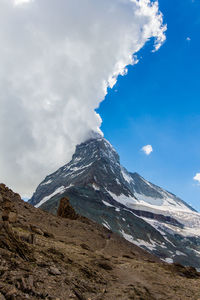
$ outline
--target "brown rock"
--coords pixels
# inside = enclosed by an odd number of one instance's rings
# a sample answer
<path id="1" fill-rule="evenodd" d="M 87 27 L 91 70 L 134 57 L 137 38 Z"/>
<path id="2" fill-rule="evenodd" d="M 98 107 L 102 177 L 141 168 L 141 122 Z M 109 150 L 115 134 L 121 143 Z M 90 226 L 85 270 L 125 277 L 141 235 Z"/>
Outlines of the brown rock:
<path id="1" fill-rule="evenodd" d="M 200 277 L 200 273 L 196 271 L 197 270 L 193 267 L 185 267 L 182 265 L 178 263 L 175 263 L 169 266 L 180 276 L 182 276 L 188 278 L 198 278 Z"/>
<path id="2" fill-rule="evenodd" d="M 22 291 L 26 291 L 27 290 L 27 286 L 24 278 L 23 276 L 20 281 L 20 286 Z"/>
<path id="3" fill-rule="evenodd" d="M 85 243 L 81 243 L 80 245 L 82 249 L 86 250 L 90 250 L 90 247 L 86 244 Z"/>
<path id="4" fill-rule="evenodd" d="M 35 235 L 31 233 L 28 237 L 28 242 L 31 244 L 35 244 Z"/>
<path id="5" fill-rule="evenodd" d="M 0 300 L 6 300 L 4 296 L 0 293 Z"/>
<path id="6" fill-rule="evenodd" d="M 59 207 L 57 212 L 57 216 L 59 216 L 63 218 L 67 218 L 73 220 L 75 220 L 79 218 L 79 216 L 69 202 L 69 199 L 67 197 L 63 197 L 60 201 Z"/>
<path id="7" fill-rule="evenodd" d="M 0 248 L 6 249 L 12 252 L 16 253 L 22 258 L 26 260 L 32 260 L 33 258 L 32 254 L 27 246 L 23 241 L 19 239 L 15 232 L 13 231 L 11 226 L 8 221 L 5 221 L 1 223 L 0 240 Z"/>
<path id="8" fill-rule="evenodd" d="M 37 226 L 31 224 L 30 227 L 31 230 L 35 233 L 40 235 L 44 235 L 43 231 Z"/>
<path id="9" fill-rule="evenodd" d="M 13 208 L 13 204 L 11 200 L 8 198 L 4 196 L 3 199 L 3 209 L 11 210 Z"/>
<path id="10" fill-rule="evenodd" d="M 55 267 L 51 266 L 49 269 L 49 273 L 52 275 L 61 275 L 61 273 L 59 269 Z"/>
<path id="11" fill-rule="evenodd" d="M 29 275 L 28 280 L 27 278 L 29 289 L 32 290 L 34 289 L 34 280 L 32 275 Z"/>
<path id="12" fill-rule="evenodd" d="M 8 221 L 11 223 L 16 223 L 17 219 L 17 213 L 15 212 L 11 212 L 13 211 L 9 212 L 8 217 Z"/>
<path id="13" fill-rule="evenodd" d="M 5 294 L 6 299 L 15 299 L 15 297 L 17 293 L 17 291 L 15 287 L 13 286 L 11 287 L 10 288 L 6 294 L 6 296 Z"/>
<path id="14" fill-rule="evenodd" d="M 112 267 L 108 262 L 104 261 L 100 261 L 98 264 L 99 267 L 105 270 L 109 271 L 113 269 Z"/>
<path id="15" fill-rule="evenodd" d="M 2 184 L 0 186 L 0 201 L 2 210 L 1 214 L 1 218 L 3 221 L 7 221 L 13 223 L 15 223 L 17 220 L 17 215 L 15 207 L 15 199 L 14 193 Z"/>
<path id="16" fill-rule="evenodd" d="M 50 238 L 54 238 L 54 235 L 51 233 L 47 231 L 44 231 L 44 236 Z"/>

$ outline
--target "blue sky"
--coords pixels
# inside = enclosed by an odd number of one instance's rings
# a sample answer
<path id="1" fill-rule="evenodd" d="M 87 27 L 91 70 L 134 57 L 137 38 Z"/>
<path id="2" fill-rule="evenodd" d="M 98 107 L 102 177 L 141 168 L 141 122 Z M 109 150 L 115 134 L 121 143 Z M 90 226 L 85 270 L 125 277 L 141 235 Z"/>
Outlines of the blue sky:
<path id="1" fill-rule="evenodd" d="M 200 0 L 178 0 L 168 1 L 160 0 L 160 9 L 164 16 L 164 21 L 168 26 L 166 42 L 158 52 L 153 53 L 151 40 L 138 55 L 140 61 L 137 65 L 128 68 L 128 75 L 120 77 L 115 87 L 109 91 L 105 101 L 101 104 L 98 110 L 103 120 L 102 129 L 106 138 L 112 143 L 120 155 L 122 164 L 130 171 L 139 173 L 148 180 L 174 193 L 200 211 L 200 185 L 192 179 L 196 173 L 200 173 L 200 64 Z M 145 155 L 141 148 L 148 144 L 152 145 L 153 151 L 149 156 Z"/>

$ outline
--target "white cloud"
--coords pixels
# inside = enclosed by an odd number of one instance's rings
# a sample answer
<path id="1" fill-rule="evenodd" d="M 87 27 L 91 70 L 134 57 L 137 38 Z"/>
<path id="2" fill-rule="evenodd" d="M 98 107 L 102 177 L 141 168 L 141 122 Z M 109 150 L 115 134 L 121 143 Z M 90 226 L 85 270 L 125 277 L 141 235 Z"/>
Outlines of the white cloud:
<path id="1" fill-rule="evenodd" d="M 153 151 L 153 149 L 151 145 L 145 145 L 147 146 L 143 146 L 141 150 L 147 155 L 150 155 Z"/>
<path id="2" fill-rule="evenodd" d="M 192 178 L 200 184 L 200 173 L 196 173 L 196 175 Z"/>
<path id="3" fill-rule="evenodd" d="M 30 0 L 15 0 L 14 3 L 15 5 L 19 5 L 30 2 Z"/>
<path id="4" fill-rule="evenodd" d="M 191 41 L 191 38 L 189 37 L 186 38 L 187 41 Z"/>
<path id="5" fill-rule="evenodd" d="M 155 49 L 159 48 L 165 39 L 164 32 L 167 28 L 162 25 L 162 16 L 158 9 L 158 3 L 147 0 L 58 0 L 35 0 L 25 3 L 25 0 L 0 0 L 0 142 L 0 179 L 22 195 L 30 194 L 43 177 L 68 161 L 73 153 L 76 145 L 85 139 L 91 129 L 98 130 L 101 124 L 101 117 L 94 111 L 105 97 L 108 86 L 113 87 L 119 74 L 126 75 L 126 66 L 137 62 L 136 54 L 151 37 L 155 38 Z"/>

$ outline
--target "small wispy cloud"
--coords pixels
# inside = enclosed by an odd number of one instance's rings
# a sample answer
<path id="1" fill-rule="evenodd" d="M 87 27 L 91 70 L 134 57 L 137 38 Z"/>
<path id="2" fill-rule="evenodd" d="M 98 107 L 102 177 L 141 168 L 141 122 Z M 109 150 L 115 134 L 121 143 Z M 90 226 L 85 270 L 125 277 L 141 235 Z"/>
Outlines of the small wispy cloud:
<path id="1" fill-rule="evenodd" d="M 188 37 L 187 36 L 186 41 L 191 41 L 191 39 L 192 38 Z"/>
<path id="2" fill-rule="evenodd" d="M 153 151 L 153 149 L 151 145 L 147 145 L 143 146 L 141 150 L 147 155 L 150 155 Z"/>
<path id="3" fill-rule="evenodd" d="M 192 178 L 200 184 L 200 173 L 196 173 L 196 175 Z"/>

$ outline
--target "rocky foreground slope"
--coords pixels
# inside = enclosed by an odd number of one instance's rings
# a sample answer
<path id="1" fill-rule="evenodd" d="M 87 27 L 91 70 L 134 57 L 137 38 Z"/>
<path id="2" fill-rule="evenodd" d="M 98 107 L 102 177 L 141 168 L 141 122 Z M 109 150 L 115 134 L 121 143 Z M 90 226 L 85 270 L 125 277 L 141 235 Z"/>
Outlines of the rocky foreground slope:
<path id="1" fill-rule="evenodd" d="M 200 296 L 200 274 L 193 268 L 186 268 L 176 264 L 167 264 L 136 246 L 114 234 L 104 227 L 76 214 L 67 199 L 62 199 L 59 209 L 59 214 L 66 218 L 57 217 L 34 207 L 22 201 L 19 195 L 14 193 L 4 185 L 0 183 L 0 300 L 16 300 L 35 299 L 62 300 L 75 299 L 84 300 L 141 299 L 145 300 L 168 299 L 197 300 Z"/>
<path id="2" fill-rule="evenodd" d="M 31 198 L 30 203 L 35 206 L 51 212 L 56 213 L 59 203 L 61 197 L 65 196 L 69 197 L 71 205 L 75 208 L 78 213 L 106 227 L 112 231 L 119 234 L 129 241 L 137 245 L 168 262 L 177 262 L 200 269 L 200 214 L 195 212 L 193 208 L 171 193 L 149 182 L 137 173 L 129 173 L 120 163 L 119 155 L 106 139 L 101 136 L 96 135 L 85 142 L 77 146 L 71 161 L 52 174 L 47 176 L 40 184 Z"/>

